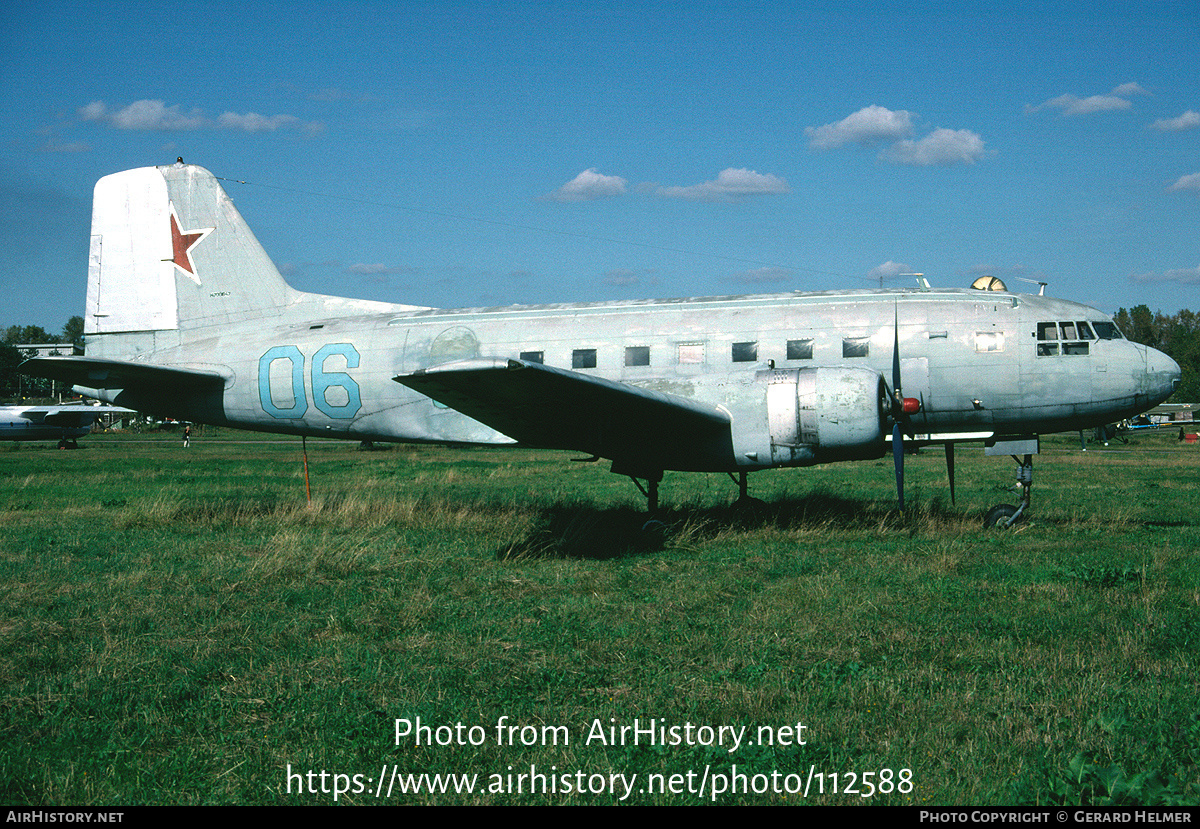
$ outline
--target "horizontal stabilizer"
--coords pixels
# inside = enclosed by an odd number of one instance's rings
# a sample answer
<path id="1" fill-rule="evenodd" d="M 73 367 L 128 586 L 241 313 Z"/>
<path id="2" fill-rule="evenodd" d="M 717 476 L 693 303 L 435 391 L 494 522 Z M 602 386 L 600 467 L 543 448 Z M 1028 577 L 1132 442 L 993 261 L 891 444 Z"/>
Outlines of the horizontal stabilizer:
<path id="1" fill-rule="evenodd" d="M 223 389 L 227 379 L 226 374 L 217 370 L 172 367 L 124 361 L 84 357 L 60 357 L 35 357 L 22 363 L 18 369 L 27 375 L 42 377 L 92 389 L 130 389 L 149 388 L 175 390 Z"/>
<path id="2" fill-rule="evenodd" d="M 529 446 L 584 451 L 603 457 L 655 464 L 682 447 L 694 448 L 728 432 L 730 419 L 723 410 L 685 398 L 533 362 L 496 358 L 460 361 L 397 377 L 393 380 L 415 390 Z"/>

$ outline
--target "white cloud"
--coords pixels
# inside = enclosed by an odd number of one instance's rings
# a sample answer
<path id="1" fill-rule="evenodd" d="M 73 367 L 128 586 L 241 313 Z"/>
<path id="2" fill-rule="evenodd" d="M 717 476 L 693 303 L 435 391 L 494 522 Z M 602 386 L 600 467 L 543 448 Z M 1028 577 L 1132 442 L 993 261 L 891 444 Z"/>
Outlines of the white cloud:
<path id="1" fill-rule="evenodd" d="M 893 111 L 877 105 L 872 105 L 859 110 L 840 121 L 817 127 L 805 128 L 812 149 L 832 149 L 852 143 L 867 144 L 898 140 L 909 136 L 913 133 L 912 113 L 905 111 Z"/>
<path id="2" fill-rule="evenodd" d="M 1170 186 L 1169 190 L 1193 190 L 1200 191 L 1200 173 L 1187 174 L 1183 176 Z"/>
<path id="3" fill-rule="evenodd" d="M 1182 131 L 1195 128 L 1200 126 L 1200 113 L 1190 110 L 1176 118 L 1170 119 L 1160 119 L 1151 124 L 1152 128 L 1163 131 Z"/>
<path id="4" fill-rule="evenodd" d="M 1175 269 L 1166 271 L 1163 275 L 1163 279 L 1178 282 L 1184 284 L 1200 284 L 1200 264 L 1196 267 L 1187 269 Z"/>
<path id="5" fill-rule="evenodd" d="M 1134 275 L 1133 280 L 1141 282 L 1175 282 L 1186 285 L 1195 285 L 1200 284 L 1200 265 L 1194 268 L 1174 269 L 1166 271 L 1162 274 L 1142 274 Z"/>
<path id="6" fill-rule="evenodd" d="M 945 165 L 960 163 L 971 164 L 985 155 L 983 139 L 974 131 L 939 128 L 921 138 L 913 140 L 915 114 L 908 111 L 893 111 L 872 104 L 837 122 L 814 128 L 805 128 L 812 150 L 832 149 L 854 143 L 862 145 L 890 144 L 880 152 L 880 158 L 896 163 L 920 166 Z"/>
<path id="7" fill-rule="evenodd" d="M 626 191 L 627 183 L 624 178 L 599 174 L 595 168 L 589 168 L 578 175 L 572 180 L 545 197 L 551 201 L 568 202 L 588 201 L 623 195 Z"/>
<path id="8" fill-rule="evenodd" d="M 616 287 L 649 286 L 654 286 L 658 284 L 658 279 L 654 270 L 613 269 L 605 273 L 602 280 L 603 284 Z"/>
<path id="9" fill-rule="evenodd" d="M 918 140 L 903 140 L 884 150 L 881 156 L 898 163 L 918 166 L 949 165 L 959 163 L 972 164 L 984 155 L 984 141 L 978 134 L 969 130 L 953 130 L 941 128 Z"/>
<path id="10" fill-rule="evenodd" d="M 768 174 L 761 174 L 755 171 L 743 168 L 727 168 L 719 173 L 715 180 L 694 185 L 686 186 L 659 187 L 656 192 L 660 196 L 706 201 L 727 201 L 746 196 L 755 195 L 790 193 L 790 188 L 784 179 Z"/>
<path id="11" fill-rule="evenodd" d="M 106 112 L 106 105 L 100 101 L 95 101 L 79 109 L 79 115 L 84 120 L 102 120 Z"/>
<path id="12" fill-rule="evenodd" d="M 1064 115 L 1076 115 L 1091 114 L 1097 112 L 1127 109 L 1132 106 L 1131 102 L 1125 98 L 1109 95 L 1096 95 L 1081 99 L 1074 95 L 1066 94 L 1046 102 L 1045 106 L 1061 108 Z"/>
<path id="13" fill-rule="evenodd" d="M 143 99 L 117 110 L 112 110 L 102 101 L 94 101 L 79 109 L 78 113 L 83 120 L 103 123 L 115 129 L 139 131 L 190 131 L 218 127 L 249 132 L 265 132 L 283 129 L 298 129 L 310 134 L 321 130 L 323 126 L 316 122 L 304 124 L 295 116 L 287 115 L 263 116 L 256 113 L 239 114 L 231 112 L 224 113 L 214 122 L 207 118 L 200 109 L 194 108 L 188 113 L 182 112 L 179 105 L 168 106 L 161 100 Z"/>
<path id="14" fill-rule="evenodd" d="M 226 112 L 217 118 L 217 125 L 224 128 L 237 129 L 249 132 L 269 132 L 299 124 L 299 119 L 293 116 L 281 114 L 269 117 L 263 116 L 256 113 L 248 113 L 241 115 L 231 112 Z"/>
<path id="15" fill-rule="evenodd" d="M 167 107 L 162 100 L 138 100 L 120 110 L 110 110 L 103 101 L 95 101 L 80 109 L 79 114 L 84 120 L 99 121 L 117 129 L 145 131 L 185 131 L 199 129 L 207 124 L 199 110 L 193 109 L 191 113 L 183 114 L 178 105 Z"/>
<path id="16" fill-rule="evenodd" d="M 1111 94 L 1126 97 L 1134 95 L 1147 95 L 1151 94 L 1136 82 L 1130 82 L 1118 86 L 1112 90 Z"/>
<path id="17" fill-rule="evenodd" d="M 906 264 L 894 262 L 890 260 L 871 269 L 868 273 L 868 277 L 873 280 L 888 279 L 893 278 L 902 273 L 910 272 L 910 268 Z"/>
<path id="18" fill-rule="evenodd" d="M 415 269 L 411 267 L 399 266 L 387 266 L 381 263 L 357 263 L 347 267 L 346 272 L 357 275 L 375 276 L 386 275 L 406 275 L 415 273 Z"/>
<path id="19" fill-rule="evenodd" d="M 51 142 L 47 142 L 39 147 L 37 151 L 52 153 L 73 153 L 86 152 L 91 150 L 91 146 L 84 142 L 69 142 L 61 144 Z"/>
<path id="20" fill-rule="evenodd" d="M 1150 94 L 1134 81 L 1116 87 L 1108 94 L 1090 96 L 1082 98 L 1072 94 L 1065 94 L 1048 100 L 1037 106 L 1027 107 L 1030 112 L 1046 109 L 1061 109 L 1063 114 L 1068 116 L 1092 114 L 1098 112 L 1128 109 L 1133 105 L 1127 98 L 1136 94 Z"/>

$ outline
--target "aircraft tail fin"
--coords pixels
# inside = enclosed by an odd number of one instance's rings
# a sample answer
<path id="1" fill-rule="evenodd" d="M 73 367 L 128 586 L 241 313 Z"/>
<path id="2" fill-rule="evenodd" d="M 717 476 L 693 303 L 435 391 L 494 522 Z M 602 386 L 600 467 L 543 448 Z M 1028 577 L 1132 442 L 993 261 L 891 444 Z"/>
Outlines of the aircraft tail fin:
<path id="1" fill-rule="evenodd" d="M 140 168 L 105 176 L 95 186 L 85 323 L 85 335 L 192 329 L 267 315 L 301 295 L 288 286 L 212 173 L 198 166 L 179 163 L 168 166 Z"/>

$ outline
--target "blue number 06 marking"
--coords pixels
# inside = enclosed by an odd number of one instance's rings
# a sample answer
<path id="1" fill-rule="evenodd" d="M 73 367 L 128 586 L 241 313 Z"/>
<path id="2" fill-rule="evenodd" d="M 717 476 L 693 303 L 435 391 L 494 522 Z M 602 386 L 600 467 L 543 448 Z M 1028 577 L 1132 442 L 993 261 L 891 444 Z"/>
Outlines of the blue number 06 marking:
<path id="1" fill-rule="evenodd" d="M 303 371 L 304 357 L 296 346 L 277 346 L 270 349 L 260 358 L 258 374 L 260 403 L 265 412 L 275 418 L 299 419 L 303 417 L 308 408 L 303 381 Z M 291 364 L 291 383 L 290 394 L 294 404 L 288 408 L 283 408 L 276 405 L 272 397 L 271 380 L 271 364 L 279 360 L 289 360 Z"/>
<path id="2" fill-rule="evenodd" d="M 258 382 L 260 405 L 265 413 L 277 419 L 300 419 L 307 413 L 308 401 L 304 381 L 304 368 L 305 358 L 299 348 L 293 345 L 271 347 L 260 358 L 258 368 Z M 344 358 L 346 370 L 359 367 L 360 355 L 350 343 L 326 344 L 317 351 L 312 360 L 310 382 L 314 403 L 321 412 L 333 419 L 349 419 L 354 417 L 361 408 L 361 393 L 357 382 L 345 371 L 326 371 L 325 365 L 329 358 L 337 355 Z M 271 368 L 274 362 L 287 359 L 290 363 L 290 388 L 285 392 L 279 389 L 281 398 L 291 397 L 292 405 L 286 408 L 276 405 L 272 387 Z M 331 403 L 328 396 L 331 389 L 342 389 L 346 400 L 342 403 Z"/>
<path id="3" fill-rule="evenodd" d="M 361 408 L 361 398 L 359 386 L 348 373 L 336 371 L 325 371 L 325 364 L 330 357 L 336 354 L 345 358 L 346 369 L 358 368 L 360 356 L 351 344 L 340 344 L 327 344 L 317 351 L 313 358 L 311 382 L 315 406 L 331 418 L 342 419 L 352 418 Z M 336 405 L 329 402 L 327 396 L 329 390 L 341 387 L 345 392 L 346 400 L 344 404 Z"/>

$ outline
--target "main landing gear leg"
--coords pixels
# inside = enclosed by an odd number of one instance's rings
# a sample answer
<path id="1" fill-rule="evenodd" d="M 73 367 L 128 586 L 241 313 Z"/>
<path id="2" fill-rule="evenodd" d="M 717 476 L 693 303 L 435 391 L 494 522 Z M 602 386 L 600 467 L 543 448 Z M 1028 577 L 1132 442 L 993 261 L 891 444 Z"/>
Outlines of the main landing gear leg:
<path id="1" fill-rule="evenodd" d="M 1030 507 L 1033 472 L 1032 455 L 1027 454 L 1020 458 L 1015 455 L 1011 456 L 1018 465 L 1018 478 L 1017 485 L 1021 492 L 1021 500 L 1019 505 L 999 504 L 991 508 L 984 519 L 984 528 L 990 528 L 994 527 L 1003 529 L 1011 527 L 1026 516 Z"/>
<path id="2" fill-rule="evenodd" d="M 751 506 L 760 505 L 764 502 L 748 495 L 748 484 L 747 480 L 748 474 L 746 471 L 740 471 L 735 479 L 733 473 L 728 473 L 731 478 L 735 480 L 739 488 L 739 495 L 734 506 Z"/>
<path id="3" fill-rule="evenodd" d="M 648 501 L 648 513 L 658 512 L 658 486 L 662 479 L 663 473 L 660 471 L 647 477 L 647 487 L 643 487 L 637 477 L 629 476 Z"/>

